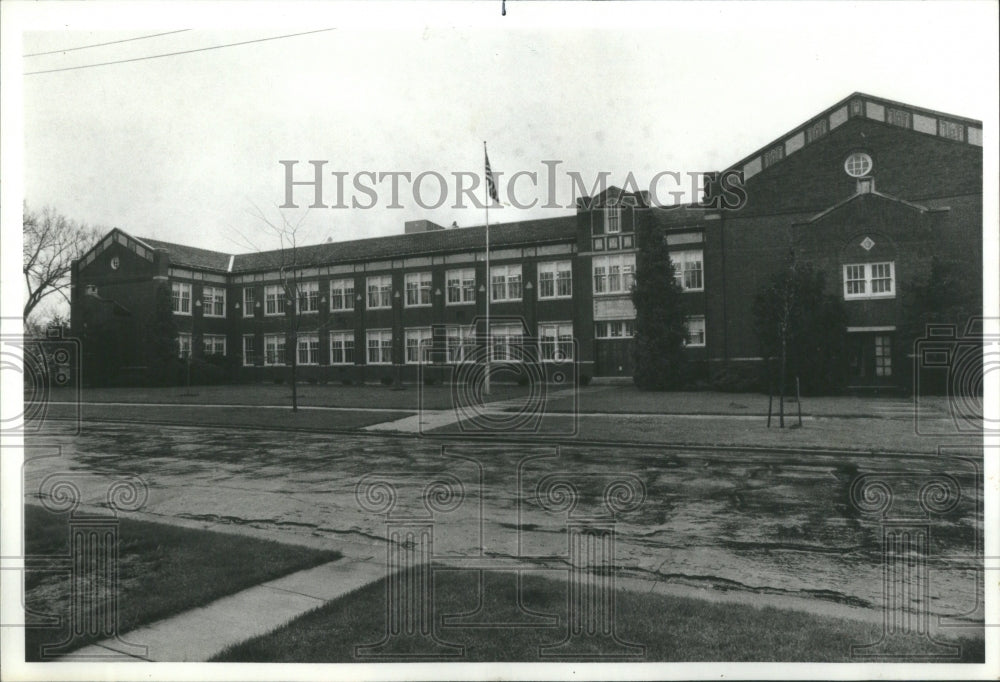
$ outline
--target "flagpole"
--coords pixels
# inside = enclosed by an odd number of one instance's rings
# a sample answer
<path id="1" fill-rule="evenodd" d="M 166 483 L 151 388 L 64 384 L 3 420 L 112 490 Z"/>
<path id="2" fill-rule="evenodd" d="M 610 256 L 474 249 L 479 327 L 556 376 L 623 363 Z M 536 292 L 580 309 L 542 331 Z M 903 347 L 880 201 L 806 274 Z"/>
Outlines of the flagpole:
<path id="1" fill-rule="evenodd" d="M 489 396 L 491 392 L 490 379 L 490 366 L 492 351 L 490 317 L 491 284 L 490 261 L 489 222 L 488 208 L 490 199 L 488 174 L 491 170 L 483 168 L 487 174 L 484 184 L 485 204 L 485 238 L 486 302 L 485 308 L 486 328 L 486 353 L 484 387 L 484 394 Z M 484 161 L 487 157 L 486 141 L 484 141 Z"/>

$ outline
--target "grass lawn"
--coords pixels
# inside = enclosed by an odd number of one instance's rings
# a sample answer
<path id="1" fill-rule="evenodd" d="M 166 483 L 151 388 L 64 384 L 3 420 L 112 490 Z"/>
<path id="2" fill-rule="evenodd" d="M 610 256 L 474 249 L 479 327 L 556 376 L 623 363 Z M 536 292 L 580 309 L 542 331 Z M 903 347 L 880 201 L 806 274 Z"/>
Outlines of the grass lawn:
<path id="1" fill-rule="evenodd" d="M 214 532 L 188 529 L 150 522 L 120 519 L 118 527 L 119 545 L 118 580 L 118 632 L 123 633 L 142 625 L 206 604 L 216 599 L 280 576 L 337 559 L 339 553 Z M 41 507 L 25 505 L 25 552 L 34 565 L 24 573 L 25 607 L 38 614 L 57 615 L 64 620 L 63 626 L 25 628 L 25 654 L 27 661 L 40 660 L 40 645 L 59 644 L 67 638 L 71 599 L 71 578 L 68 570 L 52 571 L 57 562 L 42 557 L 69 556 L 69 516 L 64 514 L 55 514 Z M 100 638 L 81 636 L 74 638 L 69 649 L 79 648 Z"/>
<path id="2" fill-rule="evenodd" d="M 697 599 L 634 592 L 618 591 L 616 631 L 620 640 L 646 647 L 640 661 L 851 661 L 850 647 L 877 641 L 877 630 L 865 623 L 766 607 L 705 602 Z M 235 662 L 358 662 L 354 646 L 380 642 L 385 631 L 385 583 L 380 581 L 312 611 L 273 632 L 227 649 L 212 660 Z M 474 573 L 449 570 L 435 571 L 435 605 L 434 630 L 439 641 L 465 646 L 464 655 L 456 661 L 540 661 L 539 646 L 559 643 L 566 637 L 566 581 L 526 574 L 522 594 L 525 609 L 559 616 L 559 625 L 540 628 L 442 626 L 441 615 L 472 612 L 477 605 L 478 582 Z M 478 622 L 510 622 L 523 617 L 514 605 L 515 573 L 486 572 L 483 609 L 478 615 Z M 983 662 L 984 649 L 983 639 L 948 640 L 961 644 L 962 662 Z M 427 642 L 407 641 L 393 651 L 402 655 L 428 652 Z M 573 659 L 610 651 L 605 644 L 591 641 Z M 903 651 L 917 655 L 929 651 L 921 640 L 906 642 Z"/>

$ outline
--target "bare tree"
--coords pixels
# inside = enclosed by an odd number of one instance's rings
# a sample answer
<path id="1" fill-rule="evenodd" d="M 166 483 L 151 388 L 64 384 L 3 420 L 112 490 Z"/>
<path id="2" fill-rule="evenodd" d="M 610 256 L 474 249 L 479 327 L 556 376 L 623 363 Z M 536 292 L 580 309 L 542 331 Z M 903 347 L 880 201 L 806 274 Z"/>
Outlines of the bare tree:
<path id="1" fill-rule="evenodd" d="M 66 290 L 70 285 L 70 274 L 73 261 L 88 251 L 101 235 L 99 230 L 71 220 L 47 206 L 39 212 L 30 211 L 25 204 L 23 211 L 23 271 L 28 291 L 28 297 L 24 305 L 23 317 L 26 321 L 41 301 L 53 294 L 58 294 L 69 302 Z"/>

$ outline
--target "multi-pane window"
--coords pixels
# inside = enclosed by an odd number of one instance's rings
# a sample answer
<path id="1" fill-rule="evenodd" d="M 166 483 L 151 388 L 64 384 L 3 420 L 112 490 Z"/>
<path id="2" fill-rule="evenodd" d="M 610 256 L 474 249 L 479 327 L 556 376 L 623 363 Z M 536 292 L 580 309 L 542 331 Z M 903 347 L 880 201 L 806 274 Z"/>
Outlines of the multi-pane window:
<path id="1" fill-rule="evenodd" d="M 419 272 L 417 273 L 407 273 L 405 276 L 406 307 L 428 306 L 431 305 L 431 272 Z"/>
<path id="2" fill-rule="evenodd" d="M 243 343 L 243 351 L 242 364 L 245 366 L 251 366 L 255 364 L 256 350 L 256 340 L 254 335 L 250 334 L 248 335 L 244 335 L 242 339 Z"/>
<path id="3" fill-rule="evenodd" d="M 688 338 L 686 345 L 689 347 L 697 347 L 705 345 L 705 316 L 693 316 L 686 319 Z"/>
<path id="4" fill-rule="evenodd" d="M 367 332 L 367 360 L 368 364 L 392 364 L 392 334 L 391 330 L 371 330 Z"/>
<path id="5" fill-rule="evenodd" d="M 376 276 L 368 277 L 366 282 L 367 290 L 367 305 L 368 309 L 391 308 L 391 275 Z"/>
<path id="6" fill-rule="evenodd" d="M 449 326 L 446 330 L 447 360 L 450 363 L 457 363 L 474 358 L 475 342 L 475 331 L 473 327 Z"/>
<path id="7" fill-rule="evenodd" d="M 523 330 L 520 323 L 491 325 L 492 360 L 502 362 L 520 362 L 523 358 L 522 346 Z"/>
<path id="8" fill-rule="evenodd" d="M 618 234 L 621 230 L 621 207 L 612 207 L 604 209 L 604 230 L 606 234 Z"/>
<path id="9" fill-rule="evenodd" d="M 635 253 L 600 256 L 593 258 L 593 285 L 595 294 L 618 293 L 627 293 L 631 290 L 634 279 L 635 265 Z"/>
<path id="10" fill-rule="evenodd" d="M 844 264 L 844 299 L 873 298 L 891 298 L 895 296 L 894 281 L 894 262 L 881 262 L 879 263 L 851 264 Z"/>
<path id="11" fill-rule="evenodd" d="M 331 356 L 330 363 L 337 365 L 354 363 L 354 336 L 353 332 L 333 332 L 331 335 Z"/>
<path id="12" fill-rule="evenodd" d="M 243 288 L 243 317 L 251 317 L 255 315 L 256 297 L 256 290 L 253 286 Z"/>
<path id="13" fill-rule="evenodd" d="M 572 297 L 572 270 L 571 261 L 558 261 L 556 262 L 540 263 L 538 267 L 538 290 L 540 299 Z"/>
<path id="14" fill-rule="evenodd" d="M 285 314 L 285 294 L 282 286 L 278 285 L 265 286 L 265 315 L 272 316 Z"/>
<path id="15" fill-rule="evenodd" d="M 330 310 L 353 310 L 354 306 L 354 280 L 350 278 L 332 280 L 330 284 Z"/>
<path id="16" fill-rule="evenodd" d="M 467 269 L 451 270 L 446 273 L 446 287 L 447 293 L 446 304 L 454 304 L 475 303 L 475 272 L 473 268 Z"/>
<path id="17" fill-rule="evenodd" d="M 226 337 L 223 335 L 209 335 L 207 334 L 203 336 L 203 351 L 204 355 L 226 355 Z"/>
<path id="18" fill-rule="evenodd" d="M 203 312 L 204 316 L 215 317 L 225 317 L 226 295 L 226 290 L 221 287 L 203 286 Z"/>
<path id="19" fill-rule="evenodd" d="M 319 339 L 318 335 L 300 335 L 297 339 L 297 364 L 302 365 L 316 365 L 319 361 Z"/>
<path id="20" fill-rule="evenodd" d="M 670 253 L 674 268 L 674 278 L 683 291 L 702 291 L 704 287 L 703 280 L 703 252 L 699 250 L 684 250 Z"/>
<path id="21" fill-rule="evenodd" d="M 876 376 L 887 377 L 892 375 L 891 341 L 891 337 L 887 335 L 876 335 L 874 339 L 875 345 L 875 372 Z"/>
<path id="22" fill-rule="evenodd" d="M 190 283 L 173 282 L 171 286 L 172 300 L 172 309 L 174 313 L 189 315 L 191 314 L 191 287 Z"/>
<path id="23" fill-rule="evenodd" d="M 409 364 L 415 364 L 428 361 L 431 351 L 433 342 L 432 337 L 432 332 L 430 328 L 405 329 L 405 361 Z"/>
<path id="24" fill-rule="evenodd" d="M 606 339 L 629 338 L 634 337 L 634 320 L 614 320 L 612 321 L 602 321 L 596 323 L 595 334 L 596 338 Z"/>
<path id="25" fill-rule="evenodd" d="M 178 333 L 178 356 L 183 359 L 191 358 L 191 350 L 192 338 L 190 333 Z"/>
<path id="26" fill-rule="evenodd" d="M 297 309 L 299 313 L 311 313 L 318 312 L 319 308 L 319 281 L 299 282 L 298 289 L 298 298 L 297 296 L 298 305 Z"/>
<path id="27" fill-rule="evenodd" d="M 282 334 L 280 335 L 268 335 L 264 336 L 265 357 L 265 365 L 282 365 L 286 363 L 286 337 Z"/>
<path id="28" fill-rule="evenodd" d="M 939 121 L 939 135 L 946 138 L 954 140 L 961 141 L 964 139 L 963 132 L 963 127 L 961 124 L 947 121 Z"/>
<path id="29" fill-rule="evenodd" d="M 522 295 L 522 269 L 520 264 L 514 265 L 503 265 L 491 267 L 491 301 L 521 300 Z"/>
<path id="30" fill-rule="evenodd" d="M 539 327 L 539 348 L 541 359 L 545 361 L 559 361 L 572 360 L 574 356 L 573 329 L 571 323 L 541 323 Z"/>

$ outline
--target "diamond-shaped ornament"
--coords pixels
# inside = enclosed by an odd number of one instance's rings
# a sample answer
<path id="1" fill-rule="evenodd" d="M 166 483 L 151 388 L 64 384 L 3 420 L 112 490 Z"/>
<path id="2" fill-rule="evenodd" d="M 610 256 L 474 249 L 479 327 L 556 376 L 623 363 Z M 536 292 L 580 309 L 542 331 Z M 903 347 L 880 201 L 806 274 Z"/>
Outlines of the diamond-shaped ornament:
<path id="1" fill-rule="evenodd" d="M 871 250 L 875 243 L 871 238 L 866 236 L 860 245 L 867 251 Z"/>

